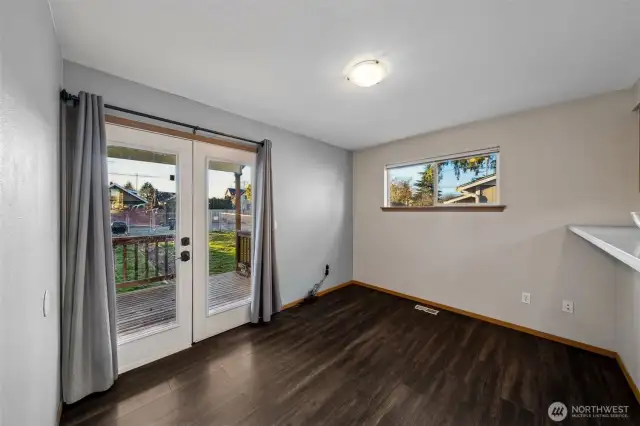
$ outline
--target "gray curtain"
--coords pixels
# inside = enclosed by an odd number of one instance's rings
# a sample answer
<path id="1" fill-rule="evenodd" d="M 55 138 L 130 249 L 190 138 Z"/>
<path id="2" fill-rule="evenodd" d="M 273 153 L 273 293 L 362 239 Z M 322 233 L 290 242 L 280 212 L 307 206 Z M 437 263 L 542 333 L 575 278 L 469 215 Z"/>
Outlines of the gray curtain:
<path id="1" fill-rule="evenodd" d="M 117 349 L 115 291 L 111 238 L 107 164 L 107 146 L 103 102 L 101 97 L 81 92 L 76 106 L 61 105 L 61 177 L 62 289 L 61 358 L 63 399 L 67 403 L 72 403 L 91 393 L 105 390 L 112 386 L 117 376 Z"/>
<path id="2" fill-rule="evenodd" d="M 257 323 L 261 321 L 269 322 L 274 314 L 280 311 L 282 307 L 279 289 L 278 277 L 276 264 L 272 180 L 271 155 L 271 141 L 265 140 L 262 146 L 258 148 L 256 164 L 256 187 L 252 195 L 254 202 L 254 217 L 253 226 L 254 244 L 253 253 L 251 323 Z"/>

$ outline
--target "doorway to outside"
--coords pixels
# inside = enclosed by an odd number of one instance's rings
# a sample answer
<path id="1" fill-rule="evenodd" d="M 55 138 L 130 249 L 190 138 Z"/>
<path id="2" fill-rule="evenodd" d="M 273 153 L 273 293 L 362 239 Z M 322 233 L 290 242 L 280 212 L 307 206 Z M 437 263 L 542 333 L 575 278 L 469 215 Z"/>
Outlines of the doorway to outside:
<path id="1" fill-rule="evenodd" d="M 209 268 L 208 308 L 209 315 L 222 311 L 232 306 L 250 301 L 251 291 L 251 231 L 252 227 L 251 186 L 251 167 L 221 161 L 209 160 L 207 167 L 207 180 L 209 192 L 207 219 L 209 232 L 208 236 Z"/>
<path id="2" fill-rule="evenodd" d="M 123 372 L 188 347 L 194 342 L 248 322 L 251 291 L 252 204 L 251 194 L 255 153 L 172 137 L 114 125 L 107 125 L 108 149 L 108 170 L 116 295 L 119 371 Z"/>

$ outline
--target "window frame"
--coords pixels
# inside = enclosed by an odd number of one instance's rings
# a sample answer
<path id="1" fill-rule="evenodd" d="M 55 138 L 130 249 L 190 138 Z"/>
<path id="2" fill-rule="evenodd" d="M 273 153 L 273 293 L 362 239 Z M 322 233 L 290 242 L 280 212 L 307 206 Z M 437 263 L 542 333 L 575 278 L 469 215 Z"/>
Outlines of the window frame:
<path id="1" fill-rule="evenodd" d="M 396 163 L 392 163 L 384 165 L 384 197 L 382 211 L 432 211 L 436 210 L 441 211 L 445 210 L 450 211 L 502 211 L 507 207 L 502 202 L 501 188 L 500 157 L 500 146 L 496 146 L 488 148 L 465 151 L 457 153 L 426 158 L 415 160 Z M 434 179 L 433 192 L 436 196 L 434 198 L 433 205 L 429 206 L 391 206 L 390 199 L 390 187 L 389 170 L 418 165 L 434 164 L 436 168 L 435 173 L 437 175 L 441 162 L 462 159 L 470 157 L 490 155 L 491 154 L 496 154 L 496 201 L 491 203 L 480 203 L 446 204 L 438 201 L 437 197 L 439 184 L 438 179 Z"/>

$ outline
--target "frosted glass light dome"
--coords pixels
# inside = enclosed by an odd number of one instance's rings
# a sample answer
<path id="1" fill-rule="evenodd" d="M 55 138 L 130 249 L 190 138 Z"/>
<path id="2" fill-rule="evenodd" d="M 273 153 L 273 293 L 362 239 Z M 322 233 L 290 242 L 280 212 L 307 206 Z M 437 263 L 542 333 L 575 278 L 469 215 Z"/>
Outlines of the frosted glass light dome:
<path id="1" fill-rule="evenodd" d="M 386 77 L 386 70 L 382 64 L 377 60 L 367 60 L 355 64 L 348 73 L 347 80 L 360 87 L 369 87 L 379 83 Z"/>

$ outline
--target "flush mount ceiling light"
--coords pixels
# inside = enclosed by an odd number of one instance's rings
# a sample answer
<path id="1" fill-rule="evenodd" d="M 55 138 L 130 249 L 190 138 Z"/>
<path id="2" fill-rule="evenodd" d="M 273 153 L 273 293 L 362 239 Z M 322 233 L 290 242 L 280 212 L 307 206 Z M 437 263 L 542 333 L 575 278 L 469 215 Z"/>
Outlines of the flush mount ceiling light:
<path id="1" fill-rule="evenodd" d="M 386 68 L 377 60 L 367 60 L 365 61 L 359 62 L 352 66 L 347 75 L 347 80 L 360 87 L 369 87 L 379 83 L 386 77 Z"/>

